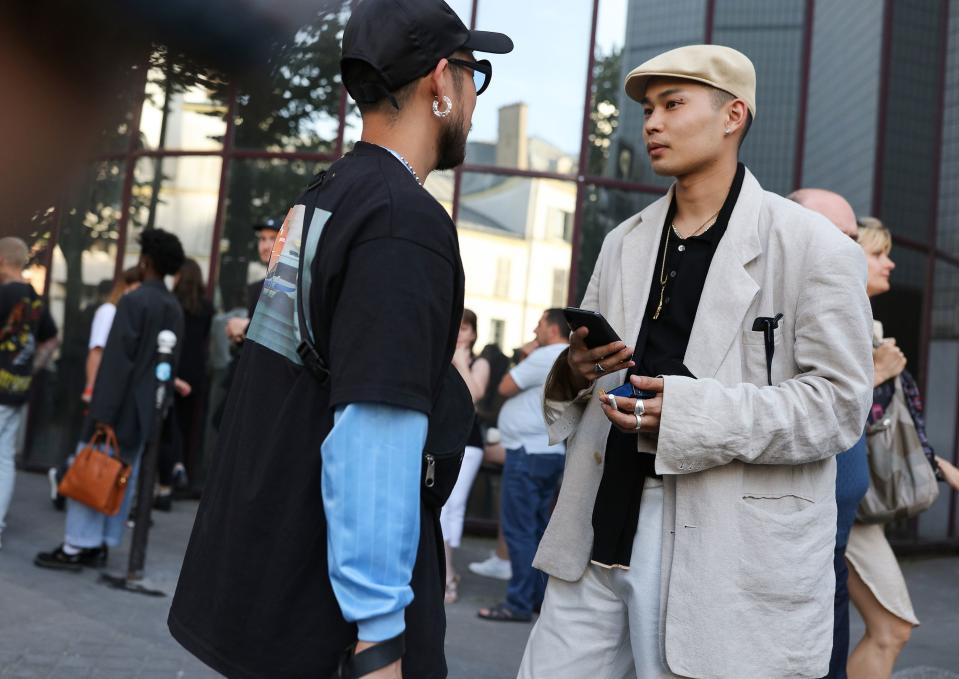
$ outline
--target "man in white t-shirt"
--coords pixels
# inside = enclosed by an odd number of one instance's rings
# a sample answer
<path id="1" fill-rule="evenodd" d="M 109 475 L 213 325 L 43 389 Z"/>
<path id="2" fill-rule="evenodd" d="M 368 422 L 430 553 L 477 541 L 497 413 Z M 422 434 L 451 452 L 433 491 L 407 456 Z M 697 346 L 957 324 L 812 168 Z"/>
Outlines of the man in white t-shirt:
<path id="1" fill-rule="evenodd" d="M 542 602 L 546 581 L 545 575 L 532 568 L 532 560 L 546 527 L 558 484 L 563 472 L 565 456 L 565 444 L 550 445 L 542 405 L 544 384 L 551 368 L 559 355 L 567 346 L 569 327 L 561 309 L 552 308 L 544 311 L 534 331 L 536 339 L 527 346 L 529 354 L 505 376 L 499 386 L 499 394 L 507 399 L 500 411 L 497 424 L 507 453 L 503 471 L 501 493 L 501 524 L 509 552 L 512 571 L 505 601 L 479 611 L 480 618 L 498 621 L 529 621 Z"/>

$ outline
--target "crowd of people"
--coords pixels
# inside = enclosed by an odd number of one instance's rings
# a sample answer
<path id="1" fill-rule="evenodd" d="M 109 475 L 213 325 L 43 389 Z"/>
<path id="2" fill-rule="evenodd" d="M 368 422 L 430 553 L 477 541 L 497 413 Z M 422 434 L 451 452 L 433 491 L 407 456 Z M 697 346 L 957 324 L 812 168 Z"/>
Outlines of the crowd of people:
<path id="1" fill-rule="evenodd" d="M 429 173 L 462 164 L 474 107 L 492 79 L 492 65 L 475 53 L 509 54 L 514 44 L 503 34 L 471 30 L 440 0 L 401 3 L 367 0 L 355 8 L 343 35 L 342 79 L 362 114 L 363 133 L 352 152 L 315 177 L 285 217 L 253 225 L 267 277 L 250 285 L 248 315 L 225 323 L 234 356 L 227 375 L 228 398 L 212 406 L 219 436 L 169 616 L 170 633 L 189 651 L 226 676 L 445 677 L 445 607 L 460 601 L 462 580 L 455 566 L 471 490 L 483 463 L 501 467 L 498 547 L 469 570 L 507 581 L 502 599 L 476 612 L 489 623 L 534 621 L 518 673 L 521 679 L 603 677 L 888 677 L 918 618 L 883 527 L 892 519 L 913 516 L 932 504 L 940 481 L 959 491 L 959 469 L 933 450 L 926 435 L 922 401 L 903 352 L 873 317 L 869 299 L 890 290 L 891 232 L 875 217 L 859 217 L 841 196 L 821 189 L 801 189 L 785 198 L 764 190 L 739 157 L 757 110 L 755 66 L 742 52 L 715 45 L 691 45 L 662 53 L 628 72 L 624 90 L 644 112 L 643 140 L 654 172 L 675 180 L 666 194 L 607 235 L 579 307 L 601 314 L 622 339 L 597 341 L 584 326 L 572 331 L 562 308 L 545 309 L 528 341 L 509 360 L 495 344 L 476 352 L 479 318 L 464 305 L 464 275 L 454 223 L 422 185 Z M 105 287 L 92 320 L 82 398 L 89 406 L 78 452 L 98 429 L 112 431 L 117 444 L 104 452 L 128 464 L 133 488 L 146 444 L 161 426 L 156 496 L 136 499 L 166 510 L 196 453 L 207 399 L 212 313 L 200 268 L 171 233 L 153 229 L 141 233 L 139 264 Z M 13 488 L 15 442 L 33 374 L 56 350 L 58 332 L 43 302 L 21 276 L 30 254 L 22 240 L 3 237 L 0 253 L 0 537 Z M 35 557 L 36 566 L 64 570 L 103 566 L 121 540 L 135 495 L 127 490 L 117 512 L 108 515 L 68 496 L 62 543 Z M 175 404 L 164 422 L 155 422 L 155 351 L 161 329 L 175 332 Z M 878 470 L 916 457 L 906 486 L 891 487 Z M 849 601 L 865 620 L 866 633 L 850 652 Z M 55 487 L 70 470 L 70 461 L 50 475 Z"/>

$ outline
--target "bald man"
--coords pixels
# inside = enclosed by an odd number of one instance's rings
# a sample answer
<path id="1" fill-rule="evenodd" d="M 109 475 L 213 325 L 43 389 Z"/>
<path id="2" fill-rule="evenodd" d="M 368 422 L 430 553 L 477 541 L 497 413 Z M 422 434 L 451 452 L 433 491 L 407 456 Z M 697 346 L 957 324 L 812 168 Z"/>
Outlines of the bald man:
<path id="1" fill-rule="evenodd" d="M 813 211 L 825 216 L 846 235 L 858 241 L 858 229 L 857 220 L 854 210 L 847 200 L 837 193 L 823 189 L 813 188 L 803 188 L 793 192 L 788 198 Z"/>
<path id="2" fill-rule="evenodd" d="M 849 595 L 847 583 L 848 573 L 845 557 L 846 546 L 857 508 L 869 485 L 869 473 L 865 435 L 849 450 L 837 455 L 836 499 L 837 503 L 837 533 L 834 560 L 836 587 L 834 602 L 834 640 L 828 679 L 845 679 L 849 640 Z M 858 227 L 854 210 L 842 196 L 828 190 L 807 188 L 797 190 L 787 197 L 807 208 L 823 215 L 845 234 L 858 240 Z"/>

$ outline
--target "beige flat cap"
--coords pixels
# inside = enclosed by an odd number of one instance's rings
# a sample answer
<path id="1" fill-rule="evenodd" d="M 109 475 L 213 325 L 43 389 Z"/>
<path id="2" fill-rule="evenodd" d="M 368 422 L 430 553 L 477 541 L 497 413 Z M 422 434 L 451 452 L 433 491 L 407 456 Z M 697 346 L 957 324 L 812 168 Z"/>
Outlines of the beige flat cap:
<path id="1" fill-rule="evenodd" d="M 651 77 L 664 77 L 690 80 L 703 83 L 727 92 L 744 101 L 752 115 L 756 117 L 756 77 L 754 65 L 744 54 L 731 48 L 718 45 L 690 45 L 671 50 L 652 58 L 630 72 L 625 81 L 625 90 L 628 96 L 639 102 L 644 96 L 647 83 Z"/>

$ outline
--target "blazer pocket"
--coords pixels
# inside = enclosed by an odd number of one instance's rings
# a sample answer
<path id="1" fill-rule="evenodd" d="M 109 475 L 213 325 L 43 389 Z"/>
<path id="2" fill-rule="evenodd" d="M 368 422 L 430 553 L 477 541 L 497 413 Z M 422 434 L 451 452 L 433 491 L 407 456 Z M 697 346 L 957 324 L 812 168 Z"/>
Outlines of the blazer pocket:
<path id="1" fill-rule="evenodd" d="M 764 497 L 760 494 L 744 494 L 738 505 L 738 516 L 740 539 L 739 586 L 745 591 L 752 592 L 756 598 L 777 607 L 815 600 L 824 584 L 832 562 L 832 543 L 835 533 L 835 517 L 830 512 L 830 503 L 817 503 L 798 495 L 787 494 Z"/>

